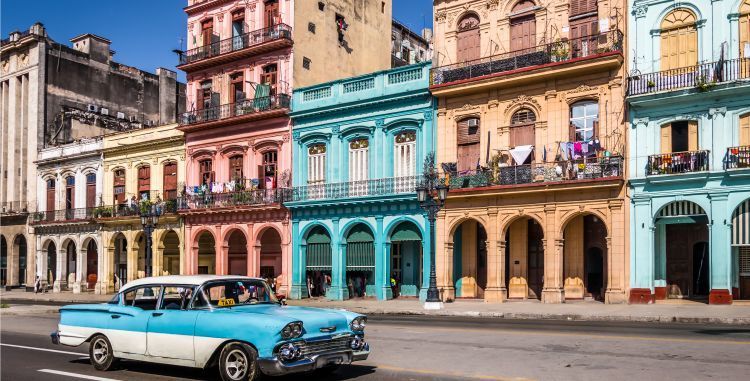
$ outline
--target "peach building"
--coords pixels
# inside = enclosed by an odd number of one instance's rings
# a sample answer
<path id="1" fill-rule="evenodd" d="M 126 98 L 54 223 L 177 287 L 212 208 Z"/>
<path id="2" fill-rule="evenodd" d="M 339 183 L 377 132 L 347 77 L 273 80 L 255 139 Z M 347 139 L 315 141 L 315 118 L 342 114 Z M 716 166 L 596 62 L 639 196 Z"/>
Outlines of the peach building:
<path id="1" fill-rule="evenodd" d="M 625 303 L 627 288 L 625 173 L 623 156 L 626 140 L 623 79 L 624 45 L 624 3 L 619 1 L 515 0 L 507 1 L 435 0 L 434 58 L 430 89 L 437 100 L 438 160 L 451 186 L 447 203 L 438 220 L 436 265 L 443 298 L 482 298 L 488 302 L 510 299 L 539 299 L 547 304 L 579 299 L 594 299 L 609 303 Z"/>
<path id="2" fill-rule="evenodd" d="M 185 224 L 186 252 L 185 273 L 238 274 L 275 279 L 278 293 L 288 292 L 291 251 L 290 216 L 282 204 L 291 184 L 290 99 L 292 87 L 303 86 L 388 68 L 390 64 L 390 45 L 388 40 L 372 37 L 388 35 L 391 27 L 391 1 L 365 2 L 342 0 L 321 2 L 266 0 L 190 0 L 185 10 L 188 16 L 188 50 L 180 54 L 180 69 L 187 73 L 187 111 L 179 122 L 186 139 L 186 182 L 179 206 Z"/>

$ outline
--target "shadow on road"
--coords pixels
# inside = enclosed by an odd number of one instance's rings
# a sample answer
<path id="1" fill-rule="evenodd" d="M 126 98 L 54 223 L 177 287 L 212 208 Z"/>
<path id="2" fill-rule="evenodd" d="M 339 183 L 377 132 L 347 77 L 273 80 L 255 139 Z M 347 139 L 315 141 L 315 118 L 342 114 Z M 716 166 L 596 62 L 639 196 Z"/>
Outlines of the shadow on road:
<path id="1" fill-rule="evenodd" d="M 738 328 L 734 329 L 712 329 L 696 330 L 692 332 L 699 334 L 715 336 L 727 335 L 740 334 L 746 335 L 750 335 L 750 329 L 741 329 Z"/>

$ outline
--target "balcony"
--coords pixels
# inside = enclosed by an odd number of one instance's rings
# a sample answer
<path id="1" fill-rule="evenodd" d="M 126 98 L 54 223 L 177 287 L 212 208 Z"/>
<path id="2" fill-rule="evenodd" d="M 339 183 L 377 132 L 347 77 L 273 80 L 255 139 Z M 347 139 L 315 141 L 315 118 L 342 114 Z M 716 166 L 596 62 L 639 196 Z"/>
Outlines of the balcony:
<path id="1" fill-rule="evenodd" d="M 86 222 L 93 220 L 95 215 L 96 208 L 90 207 L 92 208 L 78 208 L 36 212 L 31 214 L 31 224 L 50 224 L 63 223 Z"/>
<path id="2" fill-rule="evenodd" d="M 180 53 L 178 68 L 187 72 L 195 71 L 219 64 L 292 46 L 292 28 L 285 24 L 279 24 L 269 27 L 221 40 Z"/>
<path id="3" fill-rule="evenodd" d="M 323 183 L 297 187 L 293 188 L 289 202 L 294 202 L 341 199 L 406 194 L 416 196 L 416 189 L 417 183 L 421 176 L 404 176 L 406 177 L 386 178 L 336 183 Z"/>
<path id="4" fill-rule="evenodd" d="M 466 188 L 477 188 L 493 186 L 525 186 L 551 184 L 578 181 L 620 178 L 624 176 L 623 158 L 619 155 L 610 157 L 594 158 L 586 160 L 539 163 L 500 167 L 467 172 L 453 173 L 446 173 L 445 176 L 450 185 L 451 190 Z"/>
<path id="5" fill-rule="evenodd" d="M 187 194 L 177 200 L 178 207 L 180 211 L 190 211 L 220 208 L 227 208 L 263 206 L 279 206 L 289 198 L 290 188 L 279 188 L 277 189 L 262 189 L 240 190 L 217 193 L 207 192 L 203 193 Z"/>
<path id="6" fill-rule="evenodd" d="M 622 55 L 623 34 L 618 30 L 613 30 L 601 34 L 563 40 L 534 47 L 470 61 L 438 67 L 431 70 L 430 87 L 440 87 L 463 82 L 504 76 L 521 72 L 582 61 L 610 55 Z"/>
<path id="7" fill-rule="evenodd" d="M 717 84 L 736 81 L 744 79 L 750 79 L 750 59 L 746 58 L 727 60 L 645 74 L 634 75 L 628 76 L 628 84 L 627 95 L 632 96 L 684 89 L 694 88 L 700 91 L 707 91 Z"/>
<path id="8" fill-rule="evenodd" d="M 709 150 L 700 150 L 698 151 L 689 151 L 652 155 L 649 156 L 646 170 L 647 176 L 690 173 L 699 172 L 704 172 L 709 170 Z"/>
<path id="9" fill-rule="evenodd" d="M 4 215 L 19 214 L 25 214 L 29 213 L 29 201 L 10 201 L 8 202 L 0 203 L 0 214 Z"/>
<path id="10" fill-rule="evenodd" d="M 725 169 L 743 169 L 750 168 L 750 146 L 738 146 L 734 147 L 729 147 L 727 150 L 726 155 L 724 159 L 724 163 Z"/>
<path id="11" fill-rule="evenodd" d="M 255 98 L 209 108 L 196 110 L 184 113 L 180 117 L 178 129 L 182 131 L 191 131 L 200 128 L 207 128 L 239 123 L 287 115 L 290 108 L 290 96 L 286 94 L 279 94 L 266 97 Z"/>
<path id="12" fill-rule="evenodd" d="M 176 199 L 166 200 L 167 201 L 156 202 L 142 201 L 139 203 L 125 203 L 121 204 L 95 207 L 93 213 L 95 219 L 111 219 L 134 218 L 140 217 L 141 213 L 151 209 L 160 216 L 172 214 L 176 214 L 178 201 Z"/>

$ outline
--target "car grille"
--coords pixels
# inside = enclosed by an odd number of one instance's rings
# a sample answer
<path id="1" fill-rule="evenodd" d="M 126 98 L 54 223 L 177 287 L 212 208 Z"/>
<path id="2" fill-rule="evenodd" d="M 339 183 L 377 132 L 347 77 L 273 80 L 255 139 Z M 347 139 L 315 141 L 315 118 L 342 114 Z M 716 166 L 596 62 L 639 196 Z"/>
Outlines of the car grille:
<path id="1" fill-rule="evenodd" d="M 321 353 L 346 350 L 350 349 L 350 337 L 343 337 L 339 338 L 328 340 L 305 342 L 298 343 L 302 354 L 304 357 L 316 355 Z"/>

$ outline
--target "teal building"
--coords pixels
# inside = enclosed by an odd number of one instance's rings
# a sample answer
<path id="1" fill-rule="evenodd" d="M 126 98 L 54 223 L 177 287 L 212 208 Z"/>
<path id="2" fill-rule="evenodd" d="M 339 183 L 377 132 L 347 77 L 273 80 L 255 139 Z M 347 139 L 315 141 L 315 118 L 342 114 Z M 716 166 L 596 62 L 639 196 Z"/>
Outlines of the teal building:
<path id="1" fill-rule="evenodd" d="M 293 92 L 293 191 L 285 204 L 292 216 L 292 299 L 321 296 L 337 300 L 355 297 L 374 296 L 381 300 L 400 296 L 426 298 L 429 270 L 429 225 L 416 199 L 415 186 L 421 175 L 425 156 L 434 150 L 436 136 L 433 129 L 434 108 L 428 88 L 430 64 L 424 63 L 408 66 L 298 89 Z"/>
<path id="2" fill-rule="evenodd" d="M 674 1 L 652 0 L 631 0 L 628 40 L 632 63 L 627 80 L 627 110 L 629 121 L 629 193 L 631 201 L 630 232 L 630 303 L 649 303 L 659 299 L 689 298 L 716 304 L 728 304 L 737 299 L 750 299 L 750 172 L 750 7 L 750 0 Z"/>

